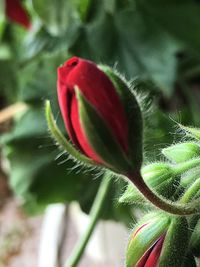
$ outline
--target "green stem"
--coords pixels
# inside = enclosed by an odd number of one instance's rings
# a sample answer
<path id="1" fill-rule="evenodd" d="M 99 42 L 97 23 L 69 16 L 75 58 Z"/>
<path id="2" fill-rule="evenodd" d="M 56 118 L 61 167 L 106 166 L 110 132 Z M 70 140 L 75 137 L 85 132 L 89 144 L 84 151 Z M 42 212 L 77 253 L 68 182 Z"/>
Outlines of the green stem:
<path id="1" fill-rule="evenodd" d="M 152 191 L 151 190 L 146 184 L 143 179 L 140 173 L 135 173 L 137 174 L 131 175 L 130 174 L 129 178 L 141 193 L 153 204 L 160 209 L 172 214 L 179 215 L 190 215 L 195 214 L 200 212 L 200 204 L 198 200 L 194 200 L 193 202 L 186 204 L 177 203 L 173 203 L 173 202 L 163 198 L 156 193 Z"/>
<path id="2" fill-rule="evenodd" d="M 81 238 L 75 249 L 66 264 L 65 267 L 76 267 L 80 260 L 83 254 L 89 240 L 97 223 L 103 206 L 105 201 L 106 196 L 110 186 L 111 182 L 110 174 L 109 173 L 105 173 L 98 192 L 91 209 L 90 216 L 91 221 L 90 222 L 86 231 Z"/>

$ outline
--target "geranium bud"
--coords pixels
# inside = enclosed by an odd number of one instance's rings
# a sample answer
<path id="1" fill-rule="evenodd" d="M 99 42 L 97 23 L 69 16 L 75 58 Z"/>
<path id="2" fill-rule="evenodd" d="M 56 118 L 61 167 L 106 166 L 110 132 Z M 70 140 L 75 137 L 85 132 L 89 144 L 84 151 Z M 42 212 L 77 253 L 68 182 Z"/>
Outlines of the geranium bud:
<path id="1" fill-rule="evenodd" d="M 134 99 L 134 106 L 136 100 L 127 86 L 121 87 L 116 85 L 105 71 L 101 70 L 98 66 L 91 62 L 77 57 L 74 57 L 65 62 L 63 66 L 58 68 L 58 80 L 57 84 L 58 92 L 58 98 L 61 111 L 68 134 L 77 149 L 98 164 L 102 165 L 124 174 L 132 172 L 137 166 L 138 170 L 141 164 L 142 152 L 141 144 L 142 140 L 138 142 L 142 137 L 142 119 L 138 124 L 138 117 L 137 113 L 140 113 L 139 105 L 135 106 L 135 115 L 130 126 L 128 112 L 122 99 L 121 95 L 131 94 Z M 130 156 L 133 154 L 133 142 L 131 137 L 133 126 L 132 124 L 138 125 L 141 124 L 140 127 L 135 127 L 134 132 L 134 136 L 140 136 L 134 139 L 134 159 L 137 158 L 137 161 L 133 161 L 133 157 Z M 129 139 L 132 143 L 130 144 Z"/>
<path id="2" fill-rule="evenodd" d="M 134 228 L 132 233 L 130 239 L 127 250 L 126 259 L 126 267 L 143 267 L 147 264 L 149 256 L 150 256 L 151 261 L 157 261 L 156 257 L 160 254 L 164 238 L 165 238 L 166 232 L 170 224 L 170 220 L 167 216 L 156 213 L 152 213 L 154 214 L 149 214 Z"/>
<path id="3" fill-rule="evenodd" d="M 144 180 L 147 185 L 163 196 L 168 198 L 173 195 L 176 190 L 176 187 L 174 182 L 175 180 L 175 176 L 173 172 L 173 169 L 170 164 L 162 162 L 156 162 L 158 163 L 153 163 L 145 166 L 141 169 L 141 173 Z M 144 202 L 144 198 L 142 195 L 132 183 L 130 183 L 127 187 L 127 188 L 123 195 L 120 197 L 119 202 L 133 203 L 137 203 Z"/>
<path id="4" fill-rule="evenodd" d="M 173 171 L 173 169 L 170 164 L 163 162 L 157 162 L 155 163 L 149 164 L 143 167 L 141 171 L 142 175 L 143 178 L 146 183 L 151 185 L 151 187 L 155 187 L 160 184 L 161 184 L 174 176 Z"/>
<path id="5" fill-rule="evenodd" d="M 20 25 L 28 29 L 30 28 L 31 24 L 30 19 L 28 13 L 25 9 L 20 1 L 21 0 L 6 0 L 5 3 L 6 12 L 6 16 L 11 20 Z"/>
<path id="6" fill-rule="evenodd" d="M 143 220 L 136 226 L 131 235 L 127 250 L 126 263 L 126 267 L 164 267 L 168 266 L 173 267 L 181 266 L 184 260 L 184 256 L 187 251 L 188 245 L 188 229 L 187 222 L 185 218 L 178 217 L 173 219 L 164 214 L 158 213 L 152 213 L 143 218 Z"/>
<path id="7" fill-rule="evenodd" d="M 171 197 L 174 193 L 176 190 L 176 184 L 177 178 L 173 170 L 173 166 L 166 162 L 157 162 L 155 163 L 149 164 L 143 167 L 141 171 L 142 175 L 142 176 L 144 180 L 150 188 L 154 188 L 158 193 L 167 198 Z"/>
<path id="8" fill-rule="evenodd" d="M 190 236 L 190 230 L 188 226 L 187 219 L 184 217 L 177 217 L 172 219 L 169 227 L 167 231 L 163 245 L 162 251 L 159 259 L 158 264 L 156 267 L 164 267 L 168 266 L 173 267 L 182 266 L 184 261 L 186 257 L 186 254 L 188 251 Z"/>
<path id="9" fill-rule="evenodd" d="M 186 142 L 184 143 L 180 143 L 163 149 L 162 152 L 168 159 L 176 163 L 180 163 L 191 159 L 195 157 L 200 155 L 200 147 L 197 143 L 191 142 Z"/>

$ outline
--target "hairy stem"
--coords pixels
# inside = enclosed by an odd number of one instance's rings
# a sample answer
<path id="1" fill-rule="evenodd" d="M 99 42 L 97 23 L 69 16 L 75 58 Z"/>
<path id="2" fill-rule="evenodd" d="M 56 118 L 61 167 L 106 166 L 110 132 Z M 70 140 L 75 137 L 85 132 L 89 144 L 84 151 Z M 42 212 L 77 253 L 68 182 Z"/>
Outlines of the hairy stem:
<path id="1" fill-rule="evenodd" d="M 175 203 L 167 200 L 158 195 L 150 189 L 144 181 L 140 173 L 137 173 L 133 175 L 129 175 L 129 178 L 141 193 L 153 204 L 157 207 L 169 213 L 177 215 L 190 215 L 198 213 L 200 213 L 200 204 L 198 200 L 196 200 L 190 203 L 186 204 Z"/>

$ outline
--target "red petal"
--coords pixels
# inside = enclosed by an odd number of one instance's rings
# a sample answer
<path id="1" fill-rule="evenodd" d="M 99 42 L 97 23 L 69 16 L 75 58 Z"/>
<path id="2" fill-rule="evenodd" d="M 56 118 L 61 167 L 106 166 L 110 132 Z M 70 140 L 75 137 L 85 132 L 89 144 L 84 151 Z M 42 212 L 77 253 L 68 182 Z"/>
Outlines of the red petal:
<path id="1" fill-rule="evenodd" d="M 69 89 L 67 86 L 67 82 L 66 81 L 68 74 L 71 70 L 73 68 L 69 68 L 62 67 L 58 68 L 57 90 L 58 94 L 58 98 L 59 104 L 64 121 L 66 127 L 69 135 L 73 142 L 77 145 L 77 139 L 75 138 L 73 128 L 71 122 L 71 117 L 70 119 L 71 113 L 71 103 L 72 97 L 75 93 L 73 89 Z M 74 67 L 76 64 L 76 60 L 74 63 Z"/>
<path id="2" fill-rule="evenodd" d="M 166 236 L 162 236 L 157 242 L 154 246 L 149 256 L 147 261 L 146 262 L 145 267 L 157 267 L 158 261 L 161 253 L 162 247 L 164 241 L 164 237 Z"/>
<path id="3" fill-rule="evenodd" d="M 101 115 L 105 122 L 111 130 L 116 139 L 125 151 L 129 150 L 128 149 L 127 139 L 128 135 L 128 124 L 126 118 L 124 109 L 117 94 L 113 85 L 109 79 L 102 71 L 98 69 L 96 65 L 89 61 L 85 60 L 75 57 L 74 57 L 69 60 L 61 67 L 58 70 L 58 92 L 59 102 L 61 107 L 61 111 L 63 115 L 66 127 L 70 132 L 69 122 L 67 118 L 67 114 L 69 111 L 69 107 L 66 106 L 66 101 L 62 98 L 67 96 L 67 90 L 73 90 L 76 84 L 86 98 L 95 108 L 100 115 Z"/>
<path id="4" fill-rule="evenodd" d="M 74 94 L 72 98 L 71 107 L 71 114 L 70 118 L 71 120 L 71 124 L 73 128 L 74 134 L 75 136 L 72 138 L 76 138 L 78 144 L 77 144 L 80 150 L 85 151 L 86 155 L 88 156 L 97 162 L 102 163 L 104 163 L 103 162 L 93 150 L 87 141 L 87 139 L 82 129 L 79 118 L 78 109 L 78 105 L 77 100 L 75 94 Z"/>
<path id="5" fill-rule="evenodd" d="M 152 247 L 147 251 L 145 253 L 136 265 L 135 267 L 145 267 L 145 264 L 151 252 L 152 248 Z M 151 266 L 154 267 L 156 266 Z"/>
<path id="6" fill-rule="evenodd" d="M 157 266 L 161 252 L 163 243 L 164 241 L 165 235 L 163 235 L 163 236 L 159 238 L 153 246 L 148 249 L 139 261 L 136 266 L 137 267 L 157 267 Z"/>
<path id="7" fill-rule="evenodd" d="M 27 12 L 22 5 L 19 0 L 6 0 L 6 16 L 13 21 L 14 21 L 19 24 L 23 26 L 28 29 L 30 28 L 31 24 L 29 17 Z"/>
<path id="8" fill-rule="evenodd" d="M 165 235 L 164 235 L 158 239 L 155 244 L 150 247 L 145 253 L 139 261 L 136 266 L 137 267 L 157 267 L 158 261 L 161 253 L 162 247 L 164 241 Z"/>

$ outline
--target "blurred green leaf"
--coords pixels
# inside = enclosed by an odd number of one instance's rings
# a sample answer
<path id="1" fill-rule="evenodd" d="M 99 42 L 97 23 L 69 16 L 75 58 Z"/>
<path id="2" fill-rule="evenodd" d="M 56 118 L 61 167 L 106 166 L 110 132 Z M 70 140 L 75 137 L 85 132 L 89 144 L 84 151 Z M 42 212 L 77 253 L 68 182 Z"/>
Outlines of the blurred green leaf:
<path id="1" fill-rule="evenodd" d="M 40 102 L 46 99 L 56 99 L 57 92 L 56 88 L 57 68 L 64 60 L 68 58 L 68 54 L 66 52 L 58 51 L 59 52 L 45 54 L 32 62 L 31 62 L 21 69 L 19 73 L 20 89 L 19 96 L 22 101 L 33 102 Z"/>
<path id="2" fill-rule="evenodd" d="M 144 12 L 144 16 L 150 17 L 154 19 L 156 23 L 160 25 L 163 29 L 163 30 L 168 32 L 178 39 L 185 43 L 189 48 L 192 48 L 199 52 L 200 52 L 200 37 L 199 33 L 200 23 L 199 16 L 200 18 L 200 6 L 198 2 L 190 0 L 182 0 L 184 1 L 176 0 L 171 0 L 166 2 L 158 0 L 138 0 L 137 2 L 141 7 Z"/>
<path id="3" fill-rule="evenodd" d="M 6 59 L 4 60 L 0 60 L 0 91 L 6 99 L 12 102 L 17 100 L 18 90 L 17 70 L 16 62 L 14 60 Z"/>
<path id="4" fill-rule="evenodd" d="M 79 17 L 75 8 L 75 2 L 74 4 L 72 0 L 64 1 L 66 0 L 61 0 L 57 1 L 51 0 L 42 1 L 38 0 L 33 0 L 33 6 L 35 10 L 41 19 L 47 29 L 52 35 L 56 36 L 61 34 L 71 27 L 71 26 L 73 22 L 77 23 Z"/>
<path id="5" fill-rule="evenodd" d="M 78 171 L 73 171 L 75 165 L 69 160 L 64 164 L 58 164 L 59 160 L 56 161 L 55 159 L 59 152 L 55 150 L 52 146 L 48 147 L 42 146 L 41 147 L 37 146 L 38 140 L 32 139 L 32 145 L 27 145 L 25 141 L 23 146 L 13 145 L 6 145 L 4 149 L 10 162 L 11 173 L 10 174 L 10 185 L 18 197 L 22 200 L 28 211 L 29 211 L 29 204 L 31 208 L 34 202 L 35 203 L 35 207 L 39 209 L 51 203 L 62 202 L 68 202 L 73 200 L 77 200 L 83 203 L 91 201 L 96 193 L 97 188 L 99 184 L 99 180 L 95 182 L 91 173 L 89 172 L 86 173 Z"/>
<path id="6" fill-rule="evenodd" d="M 176 56 L 179 46 L 169 35 L 162 31 L 160 27 L 150 18 L 144 18 L 137 10 L 130 8 L 120 11 L 118 11 L 113 14 L 108 13 L 104 10 L 100 9 L 96 16 L 96 19 L 84 26 L 81 31 L 81 34 L 70 50 L 71 53 L 79 55 L 101 63 L 105 63 L 113 66 L 117 63 L 117 68 L 129 78 L 132 78 L 138 76 L 142 78 L 154 80 L 165 96 L 170 96 L 173 91 L 173 87 L 176 76 L 177 61 Z"/>
<path id="7" fill-rule="evenodd" d="M 36 138 L 34 137 L 38 138 L 38 140 L 46 135 L 48 138 L 48 134 L 46 125 L 43 112 L 44 112 L 44 108 L 40 106 L 40 107 L 35 106 L 37 107 L 27 109 L 15 119 L 15 126 L 11 132 L 4 135 L 1 139 L 1 143 L 14 143 L 25 142 L 25 141 L 29 142 L 29 140 Z M 40 142 L 42 141 L 41 139 Z"/>
<path id="8" fill-rule="evenodd" d="M 94 170 L 81 168 L 75 165 L 73 161 L 68 159 L 66 153 L 61 152 L 55 145 L 48 132 L 44 114 L 44 109 L 42 105 L 38 105 L 33 107 L 29 105 L 29 109 L 18 116 L 15 121 L 15 127 L 11 132 L 3 136 L 0 141 L 3 146 L 4 153 L 9 161 L 10 165 L 10 184 L 12 189 L 22 202 L 27 211 L 31 213 L 43 210 L 48 204 L 60 202 L 64 203 L 77 200 L 84 211 L 89 212 L 91 206 L 101 180 L 101 174 Z M 124 187 L 126 182 L 113 183 L 107 198 L 109 203 L 105 207 L 101 218 L 108 219 L 122 220 L 128 223 L 130 218 L 130 207 L 119 205 L 118 206 L 116 200 Z"/>
<path id="9" fill-rule="evenodd" d="M 143 18 L 137 10 L 128 10 L 127 11 L 123 11 L 116 15 L 115 21 L 117 29 L 119 41 L 118 49 L 118 56 L 120 59 L 119 63 L 120 70 L 126 73 L 131 77 L 138 76 L 142 78 L 148 78 L 156 82 L 159 87 L 166 96 L 170 96 L 173 91 L 173 86 L 176 75 L 176 61 L 175 54 L 178 49 L 177 43 L 160 29 L 158 25 L 149 18 Z"/>

